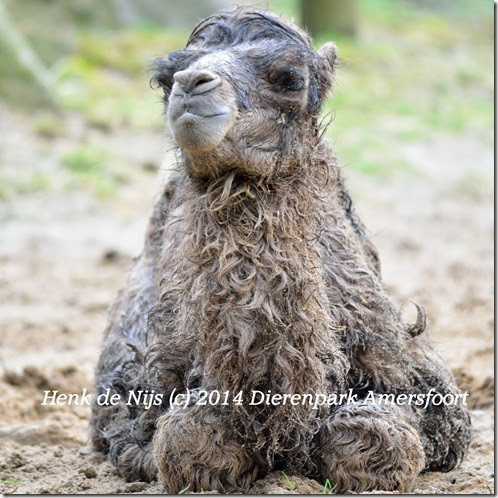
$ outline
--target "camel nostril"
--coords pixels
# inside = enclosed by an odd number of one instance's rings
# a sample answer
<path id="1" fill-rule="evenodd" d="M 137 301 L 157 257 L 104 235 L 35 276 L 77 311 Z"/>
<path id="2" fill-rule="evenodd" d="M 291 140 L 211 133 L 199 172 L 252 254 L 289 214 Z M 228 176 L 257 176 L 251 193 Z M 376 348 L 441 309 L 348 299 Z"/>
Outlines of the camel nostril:
<path id="1" fill-rule="evenodd" d="M 196 95 L 204 93 L 216 87 L 221 83 L 221 79 L 215 74 L 206 70 L 187 70 L 183 71 L 180 71 L 174 74 L 174 79 L 180 90 L 185 93 L 189 93 Z"/>
<path id="2" fill-rule="evenodd" d="M 208 83 L 209 81 L 213 81 L 211 80 L 213 79 L 204 77 L 199 80 L 200 81 L 195 82 L 194 88 L 205 83 Z"/>

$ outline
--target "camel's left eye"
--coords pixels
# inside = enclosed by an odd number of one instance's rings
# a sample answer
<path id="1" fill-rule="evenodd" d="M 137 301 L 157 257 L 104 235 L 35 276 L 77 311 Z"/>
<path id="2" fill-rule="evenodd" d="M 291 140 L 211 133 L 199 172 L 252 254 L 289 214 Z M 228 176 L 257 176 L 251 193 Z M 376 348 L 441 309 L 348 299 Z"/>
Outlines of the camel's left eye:
<path id="1" fill-rule="evenodd" d="M 269 79 L 270 83 L 277 85 L 282 89 L 286 90 L 295 91 L 301 90 L 305 85 L 305 80 L 303 74 L 299 70 L 294 67 L 290 66 L 285 66 L 272 71 L 269 75 Z"/>

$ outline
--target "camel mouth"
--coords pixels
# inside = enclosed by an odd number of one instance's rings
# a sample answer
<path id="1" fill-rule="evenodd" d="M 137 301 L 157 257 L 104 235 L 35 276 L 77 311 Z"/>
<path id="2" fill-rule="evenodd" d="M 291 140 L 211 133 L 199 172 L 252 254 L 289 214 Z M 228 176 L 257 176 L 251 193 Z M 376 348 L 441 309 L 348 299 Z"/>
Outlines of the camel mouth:
<path id="1" fill-rule="evenodd" d="M 170 99 L 170 104 L 168 110 L 168 118 L 171 124 L 183 119 L 208 118 L 226 115 L 233 111 L 231 107 L 222 102 L 219 96 L 206 96 L 202 95 L 188 98 L 179 98 L 175 96 Z"/>
<path id="2" fill-rule="evenodd" d="M 235 120 L 235 113 L 229 106 L 217 106 L 193 105 L 185 104 L 171 109 L 168 115 L 170 128 L 174 139 L 180 147 L 192 153 L 206 151 L 214 148 L 219 145 L 233 125 Z"/>
<path id="3" fill-rule="evenodd" d="M 176 120 L 195 120 L 199 118 L 207 118 L 205 119 L 212 118 L 226 116 L 231 113 L 228 111 L 219 112 L 208 114 L 199 114 L 194 112 L 186 111 L 184 113 L 179 116 Z"/>

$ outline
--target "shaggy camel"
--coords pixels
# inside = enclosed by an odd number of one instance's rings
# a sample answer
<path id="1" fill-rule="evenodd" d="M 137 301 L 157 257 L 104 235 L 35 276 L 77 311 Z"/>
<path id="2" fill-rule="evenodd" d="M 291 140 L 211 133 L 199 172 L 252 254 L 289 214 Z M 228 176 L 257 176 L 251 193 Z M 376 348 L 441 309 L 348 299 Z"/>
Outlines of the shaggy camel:
<path id="1" fill-rule="evenodd" d="M 152 213 L 142 254 L 135 260 L 126 284 L 111 309 L 96 373 L 96 394 L 118 395 L 119 402 L 94 402 L 91 421 L 94 446 L 108 454 L 121 475 L 130 480 L 159 478 L 167 492 L 174 493 L 189 485 L 189 490 L 247 491 L 254 480 L 274 469 L 334 482 L 337 492 L 375 490 L 409 490 L 415 476 L 422 470 L 451 470 L 465 457 L 470 439 L 470 418 L 462 403 L 438 403 L 458 396 L 454 378 L 419 335 L 425 329 L 425 314 L 419 306 L 416 324 L 408 324 L 382 286 L 378 254 L 354 211 L 334 153 L 324 138 L 318 120 L 321 107 L 333 83 L 337 60 L 336 46 L 329 42 L 315 52 L 305 32 L 267 12 L 238 9 L 209 17 L 195 28 L 185 48 L 156 61 L 154 81 L 164 91 L 167 119 L 180 158 Z M 300 399 L 347 393 L 354 402 L 311 404 Z M 161 394 L 146 406 L 137 397 L 138 393 Z M 380 400 L 386 394 L 410 399 L 410 403 Z M 271 402 L 251 403 L 253 396 L 270 395 Z"/>

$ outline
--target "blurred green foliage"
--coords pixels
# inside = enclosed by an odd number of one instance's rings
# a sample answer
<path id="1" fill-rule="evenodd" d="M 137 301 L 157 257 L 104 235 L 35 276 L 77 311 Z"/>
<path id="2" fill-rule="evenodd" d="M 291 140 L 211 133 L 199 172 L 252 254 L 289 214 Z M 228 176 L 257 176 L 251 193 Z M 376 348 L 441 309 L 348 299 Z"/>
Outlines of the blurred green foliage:
<path id="1" fill-rule="evenodd" d="M 446 9 L 434 10 L 424 8 L 424 4 L 436 4 L 427 2 L 380 0 L 362 0 L 360 12 L 361 34 L 355 39 L 345 38 L 336 33 L 327 33 L 317 42 L 317 46 L 328 40 L 334 40 L 338 45 L 341 62 L 332 99 L 326 104 L 326 110 L 335 114 L 328 135 L 334 140 L 340 156 L 347 164 L 362 171 L 387 177 L 398 172 L 414 171 L 403 156 L 400 142 L 428 140 L 435 133 L 469 133 L 481 138 L 489 145 L 493 139 L 493 5 L 491 1 L 461 2 L 446 5 Z"/>
<path id="2" fill-rule="evenodd" d="M 60 64 L 59 69 L 58 91 L 63 106 L 71 110 L 83 113 L 91 124 L 104 129 L 124 125 L 148 129 L 159 129 L 162 125 L 162 117 L 159 92 L 152 91 L 148 84 L 150 76 L 147 70 L 154 59 L 181 47 L 185 42 L 186 33 L 179 33 L 151 27 L 129 29 L 115 33 L 99 33 L 85 32 L 81 34 L 74 54 L 65 58 Z"/>
<path id="3" fill-rule="evenodd" d="M 53 178 L 48 174 L 41 172 L 36 172 L 23 175 L 19 175 L 14 178 L 4 178 L 0 175 L 2 181 L 0 185 L 0 200 L 7 200 L 12 197 L 18 195 L 33 194 L 31 193 L 42 191 L 49 189 L 53 186 Z"/>
<path id="4" fill-rule="evenodd" d="M 91 145 L 79 146 L 68 152 L 62 155 L 60 159 L 62 164 L 70 173 L 69 180 L 67 184 L 69 188 L 79 188 L 83 187 L 91 189 L 97 196 L 103 198 L 110 197 L 115 194 L 118 187 L 129 182 L 129 175 L 124 167 L 122 168 L 117 158 L 113 157 L 105 150 Z"/>

